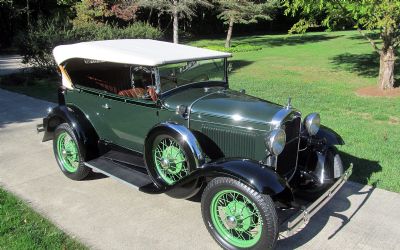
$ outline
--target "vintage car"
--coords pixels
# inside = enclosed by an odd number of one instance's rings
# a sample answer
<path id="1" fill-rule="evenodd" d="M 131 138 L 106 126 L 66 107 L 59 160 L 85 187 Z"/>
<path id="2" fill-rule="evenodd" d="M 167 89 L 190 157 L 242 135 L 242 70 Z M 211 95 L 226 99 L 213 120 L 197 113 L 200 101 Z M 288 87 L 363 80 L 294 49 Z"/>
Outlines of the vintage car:
<path id="1" fill-rule="evenodd" d="M 165 193 L 171 197 L 185 199 L 201 195 L 201 211 L 206 228 L 219 245 L 226 249 L 273 249 L 280 233 L 292 234 L 325 204 L 347 179 L 351 170 L 344 171 L 341 159 L 335 147 L 344 143 L 341 137 L 331 129 L 320 125 L 319 113 L 312 113 L 302 118 L 302 114 L 291 105 L 290 98 L 286 105 L 281 105 L 247 95 L 244 90 L 237 91 L 229 88 L 228 72 L 232 65 L 227 61 L 231 54 L 183 45 L 151 40 L 130 39 L 87 42 L 57 46 L 53 52 L 62 76 L 58 106 L 48 110 L 48 115 L 38 127 L 38 131 L 45 131 L 43 141 L 52 140 L 55 158 L 62 172 L 72 180 L 82 180 L 92 172 L 99 172 L 122 181 L 146 193 L 157 194 Z M 282 219 L 277 215 L 282 211 L 294 211 L 289 217 Z"/>

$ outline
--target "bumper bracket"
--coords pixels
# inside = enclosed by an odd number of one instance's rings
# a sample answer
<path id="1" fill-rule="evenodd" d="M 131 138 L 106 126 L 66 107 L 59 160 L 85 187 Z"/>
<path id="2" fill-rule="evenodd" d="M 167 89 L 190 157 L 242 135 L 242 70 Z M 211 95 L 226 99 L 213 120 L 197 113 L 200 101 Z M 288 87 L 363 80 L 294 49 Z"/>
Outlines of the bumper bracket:
<path id="1" fill-rule="evenodd" d="M 311 204 L 307 206 L 302 206 L 300 210 L 293 215 L 282 223 L 281 226 L 280 234 L 284 236 L 289 237 L 296 233 L 299 228 L 307 224 L 313 215 L 315 215 L 340 189 L 351 175 L 353 167 L 353 164 L 350 164 L 350 167 L 346 171 L 327 191 Z"/>

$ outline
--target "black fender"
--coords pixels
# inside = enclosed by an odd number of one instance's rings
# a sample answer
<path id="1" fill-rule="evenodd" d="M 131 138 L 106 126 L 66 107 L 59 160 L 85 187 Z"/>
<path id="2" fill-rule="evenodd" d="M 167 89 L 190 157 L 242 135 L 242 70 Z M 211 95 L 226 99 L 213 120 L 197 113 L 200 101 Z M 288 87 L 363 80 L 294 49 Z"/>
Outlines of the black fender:
<path id="1" fill-rule="evenodd" d="M 180 135 L 187 144 L 195 159 L 196 163 L 196 167 L 199 167 L 203 165 L 205 161 L 205 157 L 202 149 L 199 143 L 193 133 L 186 127 L 182 125 L 175 123 L 169 122 L 165 122 L 156 125 L 149 131 L 145 139 L 145 146 L 144 150 L 145 160 L 149 156 L 149 149 L 146 147 L 152 142 L 149 142 L 149 138 L 155 133 L 161 131 L 161 130 L 172 131 Z"/>
<path id="2" fill-rule="evenodd" d="M 90 122 L 84 114 L 80 109 L 74 106 L 59 105 L 54 108 L 50 110 L 48 116 L 43 119 L 43 127 L 45 131 L 43 141 L 45 141 L 53 139 L 53 135 L 55 130 L 59 124 L 64 123 L 68 123 L 73 130 L 76 137 L 80 142 L 83 147 L 84 152 L 86 160 L 94 158 L 98 155 L 98 149 L 97 144 L 99 139 L 97 134 L 94 128 Z"/>
<path id="3" fill-rule="evenodd" d="M 321 125 L 321 126 L 317 134 L 316 135 L 317 138 L 325 140 L 327 145 L 329 146 L 336 145 L 344 145 L 345 143 L 341 136 L 333 130 L 325 126 Z"/>
<path id="4" fill-rule="evenodd" d="M 156 125 L 149 131 L 146 137 L 144 147 L 144 157 L 147 170 L 155 185 L 160 189 L 165 189 L 165 193 L 170 196 L 176 198 L 189 198 L 196 194 L 201 188 L 202 181 L 198 178 L 194 178 L 187 182 L 177 185 L 175 184 L 173 189 L 169 189 L 167 185 L 163 181 L 159 181 L 159 177 L 154 168 L 148 163 L 152 162 L 152 145 L 154 137 L 158 134 L 168 134 L 181 141 L 185 149 L 191 152 L 192 168 L 192 172 L 205 164 L 205 157 L 201 147 L 193 133 L 188 128 L 183 125 L 171 122 L 165 122 Z"/>
<path id="5" fill-rule="evenodd" d="M 287 182 L 282 178 L 272 169 L 261 165 L 256 161 L 246 159 L 232 158 L 225 158 L 207 163 L 173 185 L 171 186 L 159 188 L 156 190 L 151 186 L 142 187 L 140 190 L 148 193 L 161 193 L 168 192 L 178 186 L 181 186 L 194 180 L 199 178 L 216 177 L 229 177 L 238 180 L 251 187 L 260 193 L 268 195 L 284 203 L 290 203 L 293 199 L 293 194 Z"/>

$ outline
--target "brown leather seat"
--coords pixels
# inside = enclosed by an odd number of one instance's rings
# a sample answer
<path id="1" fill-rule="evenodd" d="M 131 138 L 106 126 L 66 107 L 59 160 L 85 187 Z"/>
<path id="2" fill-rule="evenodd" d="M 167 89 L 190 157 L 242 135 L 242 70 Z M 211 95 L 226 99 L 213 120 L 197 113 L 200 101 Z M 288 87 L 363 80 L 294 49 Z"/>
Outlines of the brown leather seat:
<path id="1" fill-rule="evenodd" d="M 146 92 L 144 88 L 131 88 L 133 89 L 128 89 L 119 91 L 118 94 L 118 95 L 128 97 L 135 98 L 139 98 L 143 96 Z"/>
<path id="2" fill-rule="evenodd" d="M 105 81 L 94 77 L 92 76 L 88 76 L 88 79 L 92 80 L 93 82 L 101 87 L 106 90 L 112 93 L 115 93 L 115 95 L 118 91 L 116 87 Z"/>

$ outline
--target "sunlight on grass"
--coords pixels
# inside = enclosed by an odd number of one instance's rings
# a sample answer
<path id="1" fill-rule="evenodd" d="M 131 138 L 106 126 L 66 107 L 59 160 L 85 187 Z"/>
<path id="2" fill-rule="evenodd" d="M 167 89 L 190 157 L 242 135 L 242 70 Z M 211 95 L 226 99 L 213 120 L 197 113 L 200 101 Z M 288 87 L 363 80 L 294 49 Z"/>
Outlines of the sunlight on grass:
<path id="1" fill-rule="evenodd" d="M 354 172 L 351 179 L 360 183 L 374 185 L 378 187 L 393 191 L 400 192 L 400 174 L 398 170 L 400 166 L 400 98 L 385 98 L 359 97 L 353 92 L 358 88 L 376 84 L 377 79 L 379 58 L 373 51 L 368 43 L 361 38 L 357 32 L 312 33 L 301 36 L 273 35 L 241 37 L 235 40 L 233 44 L 246 44 L 264 47 L 258 51 L 234 53 L 231 62 L 233 66 L 233 71 L 230 76 L 230 86 L 235 89 L 245 88 L 248 93 L 278 103 L 285 104 L 290 95 L 293 99 L 293 105 L 305 114 L 312 112 L 320 112 L 323 124 L 332 128 L 344 137 L 346 145 L 340 147 L 345 164 L 355 163 Z M 223 46 L 224 40 L 201 40 L 190 43 L 196 46 Z M 397 79 L 400 75 L 400 64 L 397 68 Z"/>
<path id="2" fill-rule="evenodd" d="M 397 170 L 400 166 L 400 98 L 362 97 L 356 95 L 354 91 L 360 88 L 377 84 L 378 66 L 379 59 L 368 44 L 356 31 L 328 32 L 323 32 L 292 36 L 284 35 L 247 36 L 235 38 L 233 45 L 237 46 L 262 48 L 255 51 L 233 53 L 234 57 L 230 59 L 233 70 L 230 75 L 230 84 L 233 89 L 246 89 L 248 93 L 278 103 L 285 104 L 289 96 L 293 98 L 292 104 L 305 115 L 311 112 L 320 112 L 323 124 L 334 129 L 343 136 L 347 144 L 340 148 L 345 164 L 349 165 L 351 161 L 355 165 L 352 180 L 365 184 L 372 184 L 388 190 L 400 192 L 400 172 Z M 51 80 L 47 79 L 42 81 L 36 79 L 36 84 L 25 86 L 0 86 L 8 89 L 43 99 L 55 101 L 57 84 L 55 79 Z M 191 45 L 202 47 L 220 47 L 224 45 L 224 39 L 208 40 L 191 41 Z M 400 79 L 400 65 L 397 65 L 396 77 Z"/>
<path id="3" fill-rule="evenodd" d="M 76 241 L 46 220 L 13 195 L 1 189 L 0 190 L 0 216 L 1 220 L 0 227 L 0 249 L 81 249 L 86 249 L 86 247 Z"/>

